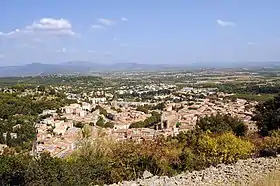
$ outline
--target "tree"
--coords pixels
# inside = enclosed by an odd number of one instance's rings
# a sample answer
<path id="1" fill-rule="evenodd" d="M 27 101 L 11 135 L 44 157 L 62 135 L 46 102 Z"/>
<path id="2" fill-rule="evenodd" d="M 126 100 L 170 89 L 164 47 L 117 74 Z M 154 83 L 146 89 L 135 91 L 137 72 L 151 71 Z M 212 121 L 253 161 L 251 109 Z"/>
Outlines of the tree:
<path id="1" fill-rule="evenodd" d="M 229 115 L 224 115 L 218 114 L 216 115 L 206 116 L 198 120 L 196 124 L 197 128 L 202 130 L 203 131 L 210 131 L 214 133 L 221 133 L 233 131 L 237 136 L 243 136 L 246 134 L 247 130 L 247 126 L 245 126 L 244 122 L 237 118 Z"/>
<path id="2" fill-rule="evenodd" d="M 166 103 L 162 102 L 158 104 L 154 107 L 154 109 L 163 110 L 165 108 L 165 104 Z"/>
<path id="3" fill-rule="evenodd" d="M 105 122 L 105 121 L 102 116 L 99 116 L 98 121 L 96 123 L 97 126 L 102 127 L 104 126 Z"/>
<path id="4" fill-rule="evenodd" d="M 114 128 L 114 123 L 110 122 L 106 122 L 104 125 L 104 128 Z"/>
<path id="5" fill-rule="evenodd" d="M 78 128 L 83 128 L 84 127 L 84 123 L 80 122 L 78 122 L 73 125 Z"/>
<path id="6" fill-rule="evenodd" d="M 176 128 L 179 128 L 180 127 L 182 123 L 178 122 L 176 124 Z"/>
<path id="7" fill-rule="evenodd" d="M 155 111 L 151 112 L 151 114 L 153 115 L 147 118 L 143 121 L 140 121 L 132 123 L 129 127 L 130 128 L 147 128 L 152 127 L 156 124 L 160 122 L 161 118 L 161 114 Z"/>
<path id="8" fill-rule="evenodd" d="M 272 130 L 279 130 L 280 128 L 280 93 L 279 95 L 269 100 L 262 103 L 260 103 L 255 107 L 256 109 L 253 117 L 252 119 L 257 122 L 256 123 L 260 133 L 262 136 L 266 136 L 269 135 Z"/>
<path id="9" fill-rule="evenodd" d="M 143 106 L 138 106 L 136 109 L 136 111 L 145 112 L 143 113 L 148 114 L 149 113 L 149 109 L 147 107 Z"/>

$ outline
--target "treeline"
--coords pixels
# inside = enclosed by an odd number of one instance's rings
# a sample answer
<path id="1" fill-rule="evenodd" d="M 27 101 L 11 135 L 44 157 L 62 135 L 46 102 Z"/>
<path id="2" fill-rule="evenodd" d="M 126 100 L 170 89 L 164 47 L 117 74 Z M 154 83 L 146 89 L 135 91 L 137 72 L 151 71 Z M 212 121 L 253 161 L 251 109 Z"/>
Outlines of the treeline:
<path id="1" fill-rule="evenodd" d="M 273 86 L 271 85 L 264 85 L 258 86 L 260 85 L 241 84 L 225 84 L 221 85 L 217 85 L 217 88 L 222 92 L 232 93 L 249 94 L 276 94 L 280 93 L 280 86 L 278 85 Z"/>
<path id="2" fill-rule="evenodd" d="M 157 105 L 150 105 L 146 104 L 142 106 L 143 105 L 137 106 L 136 110 L 138 111 L 145 112 L 143 113 L 148 114 L 150 110 L 164 110 L 165 106 L 165 103 L 164 102 L 160 102 L 162 103 L 158 103 Z"/>

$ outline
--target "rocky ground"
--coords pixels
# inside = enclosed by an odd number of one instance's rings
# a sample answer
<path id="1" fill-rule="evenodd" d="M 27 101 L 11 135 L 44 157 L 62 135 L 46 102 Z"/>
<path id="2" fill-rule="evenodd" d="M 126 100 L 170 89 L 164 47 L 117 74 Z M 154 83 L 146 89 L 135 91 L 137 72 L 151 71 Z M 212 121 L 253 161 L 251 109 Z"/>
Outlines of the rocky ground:
<path id="1" fill-rule="evenodd" d="M 263 179 L 271 172 L 280 171 L 280 157 L 275 158 L 262 158 L 242 160 L 238 161 L 236 164 L 231 165 L 227 165 L 221 164 L 215 167 L 210 167 L 204 170 L 199 171 L 187 172 L 177 175 L 173 177 L 161 176 L 153 176 L 150 172 L 145 171 L 143 175 L 143 179 L 139 179 L 134 181 L 126 181 L 119 183 L 112 184 L 111 186 L 167 186 L 186 185 L 190 186 L 221 185 L 229 186 L 227 185 L 237 185 L 241 186 L 246 185 L 258 185 L 258 182 Z M 279 185 L 280 183 L 280 177 L 279 179 Z"/>

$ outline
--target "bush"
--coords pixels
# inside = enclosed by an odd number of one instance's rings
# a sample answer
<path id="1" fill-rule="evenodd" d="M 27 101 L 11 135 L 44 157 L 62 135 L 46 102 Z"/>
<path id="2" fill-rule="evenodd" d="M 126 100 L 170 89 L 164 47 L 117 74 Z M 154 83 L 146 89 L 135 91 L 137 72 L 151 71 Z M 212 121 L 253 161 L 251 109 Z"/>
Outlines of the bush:
<path id="1" fill-rule="evenodd" d="M 181 162 L 182 162 L 180 168 L 183 171 L 189 170 L 187 171 L 198 170 L 202 168 L 198 165 L 200 165 L 204 162 L 198 160 L 198 156 L 195 154 L 194 154 L 193 150 L 187 147 L 185 148 L 184 148 L 179 158 L 180 158 Z"/>
<path id="2" fill-rule="evenodd" d="M 231 133 L 226 133 L 216 136 L 211 136 L 210 134 L 206 134 L 202 135 L 198 141 L 197 146 L 197 153 L 202 159 L 204 161 L 209 165 L 215 165 L 221 163 L 232 163 L 237 161 L 237 160 L 249 157 L 253 151 L 254 147 L 253 144 L 252 144 L 248 141 L 243 140 L 235 136 Z"/>
<path id="3" fill-rule="evenodd" d="M 262 157 L 275 156 L 279 153 L 280 153 L 280 137 L 278 136 L 269 136 L 271 137 L 267 137 L 263 138 L 260 144 L 257 148 L 258 155 Z"/>
<path id="4" fill-rule="evenodd" d="M 127 141 L 119 143 L 110 140 L 106 138 L 104 132 L 100 129 L 96 138 L 91 139 L 91 127 L 87 125 L 83 128 L 78 150 L 77 148 L 70 156 L 63 159 L 53 158 L 46 154 L 42 154 L 40 158 L 32 158 L 28 154 L 26 158 L 23 154 L 12 155 L 16 152 L 6 152 L 7 156 L 0 156 L 0 179 L 4 185 L 59 185 L 99 185 L 110 184 L 126 180 L 134 180 L 142 176 L 143 172 L 147 170 L 155 175 L 165 175 L 170 176 L 188 170 L 196 170 L 220 163 L 231 163 L 243 158 L 250 156 L 253 146 L 249 141 L 242 140 L 231 133 L 226 133 L 219 135 L 206 134 L 198 131 L 189 132 L 185 134 L 181 133 L 175 138 L 167 138 L 159 137 L 154 141 L 148 141 L 141 143 L 136 143 L 132 141 Z"/>

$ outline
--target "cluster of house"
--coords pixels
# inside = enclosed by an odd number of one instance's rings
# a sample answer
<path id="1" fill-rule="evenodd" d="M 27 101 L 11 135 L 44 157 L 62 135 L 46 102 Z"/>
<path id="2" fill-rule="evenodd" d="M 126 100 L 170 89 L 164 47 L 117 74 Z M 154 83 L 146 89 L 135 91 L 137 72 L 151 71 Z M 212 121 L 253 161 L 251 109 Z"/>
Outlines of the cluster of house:
<path id="1" fill-rule="evenodd" d="M 68 154 L 76 148 L 77 139 L 80 132 L 80 128 L 74 127 L 74 123 L 79 122 L 92 122 L 96 119 L 90 111 L 92 107 L 90 103 L 83 103 L 79 104 L 72 104 L 61 109 L 62 113 L 58 114 L 55 110 L 46 110 L 41 114 L 50 116 L 42 120 L 36 124 L 37 132 L 37 144 L 36 149 L 38 153 L 45 151 L 50 152 L 52 156 L 62 157 Z"/>
<path id="2" fill-rule="evenodd" d="M 171 85 L 162 83 L 158 84 L 154 84 L 144 85 L 128 86 L 121 86 L 117 91 L 116 89 L 116 93 L 121 95 L 124 94 L 133 94 L 131 93 L 136 92 L 140 94 L 149 92 L 150 91 L 166 90 L 169 89 L 175 89 L 176 87 L 175 85 Z"/>
<path id="3" fill-rule="evenodd" d="M 116 124 L 114 128 L 114 129 L 111 130 L 109 134 L 115 139 L 118 141 L 127 140 L 127 139 L 139 141 L 146 140 L 152 140 L 161 135 L 166 137 L 169 136 L 175 136 L 179 133 L 179 129 L 176 125 L 178 121 L 178 117 L 175 115 L 173 115 L 168 112 L 162 112 L 161 120 L 159 124 L 155 125 L 154 128 L 133 128 L 129 129 L 130 123 L 126 124 Z"/>
<path id="4" fill-rule="evenodd" d="M 54 137 L 53 135 L 41 136 L 45 134 L 39 134 L 38 132 L 37 138 L 37 142 L 36 149 L 37 153 L 40 153 L 46 151 L 50 153 L 53 156 L 62 158 L 68 155 L 74 150 L 76 149 L 78 141 L 77 140 L 80 134 L 80 129 L 75 127 L 72 127 L 67 130 L 63 135 Z"/>
<path id="5" fill-rule="evenodd" d="M 177 113 L 173 113 L 179 115 L 179 121 L 181 124 L 180 129 L 183 130 L 188 130 L 194 128 L 198 119 L 205 116 L 215 115 L 219 113 L 222 114 L 229 114 L 234 117 L 237 117 L 243 121 L 248 127 L 250 131 L 256 131 L 257 129 L 256 125 L 255 124 L 251 119 L 252 118 L 254 105 L 256 105 L 256 102 L 250 102 L 250 103 L 243 99 L 238 99 L 235 101 L 229 101 L 228 99 L 226 104 L 224 100 L 222 97 L 220 100 L 211 101 L 210 99 L 206 98 L 207 99 L 203 99 L 199 102 L 194 103 L 196 104 L 190 106 L 186 105 L 180 110 Z"/>
<path id="6" fill-rule="evenodd" d="M 42 120 L 38 123 L 36 124 L 37 134 L 37 142 L 36 149 L 37 153 L 40 153 L 44 151 L 48 151 L 52 156 L 56 156 L 63 157 L 58 154 L 60 153 L 73 150 L 75 149 L 75 145 L 78 134 L 80 129 L 77 128 L 73 126 L 73 121 L 69 120 L 65 121 L 66 120 L 62 120 L 55 114 L 50 117 L 46 118 Z"/>
<path id="7" fill-rule="evenodd" d="M 95 98 L 91 99 L 91 103 L 83 102 L 76 104 L 72 104 L 61 109 L 62 112 L 58 114 L 55 110 L 44 111 L 43 114 L 48 114 L 52 116 L 44 119 L 36 125 L 38 133 L 37 136 L 37 152 L 48 151 L 54 156 L 63 157 L 71 152 L 77 147 L 76 143 L 80 132 L 79 128 L 74 127 L 75 122 L 92 123 L 95 125 L 99 118 L 103 117 L 106 122 L 109 121 L 115 124 L 113 129 L 105 129 L 111 137 L 119 141 L 130 139 L 139 141 L 146 140 L 152 140 L 160 135 L 167 136 L 176 136 L 179 132 L 189 130 L 194 128 L 198 119 L 203 116 L 220 113 L 225 114 L 230 114 L 243 120 L 249 127 L 251 131 L 256 131 L 256 126 L 251 120 L 254 106 L 257 102 L 248 102 L 242 99 L 238 99 L 234 101 L 226 98 L 229 95 L 223 94 L 218 94 L 218 98 L 214 99 L 206 98 L 195 98 L 191 105 L 189 101 L 182 101 L 178 103 L 172 102 L 168 102 L 164 111 L 162 111 L 162 115 L 161 122 L 152 129 L 150 128 L 140 128 L 130 129 L 129 127 L 131 123 L 144 120 L 151 115 L 136 110 L 136 106 L 147 105 L 155 105 L 159 102 L 154 103 L 146 102 L 136 102 L 114 101 L 109 104 L 106 102 L 106 98 Z M 191 94 L 204 94 L 206 95 L 213 94 L 215 90 L 205 89 L 202 90 L 190 88 L 186 88 L 180 91 Z M 96 104 L 101 106 L 109 113 L 106 117 L 100 114 L 99 109 L 95 110 Z M 94 131 L 97 127 L 93 127 Z"/>

